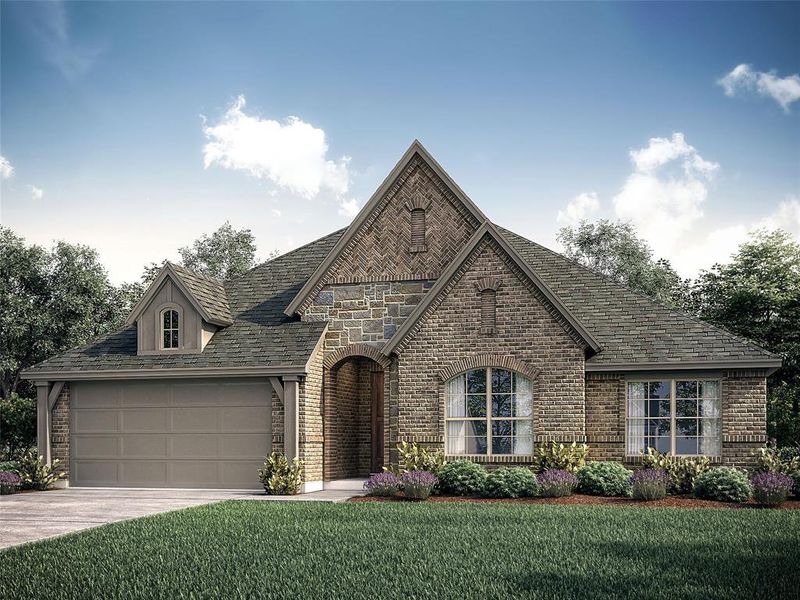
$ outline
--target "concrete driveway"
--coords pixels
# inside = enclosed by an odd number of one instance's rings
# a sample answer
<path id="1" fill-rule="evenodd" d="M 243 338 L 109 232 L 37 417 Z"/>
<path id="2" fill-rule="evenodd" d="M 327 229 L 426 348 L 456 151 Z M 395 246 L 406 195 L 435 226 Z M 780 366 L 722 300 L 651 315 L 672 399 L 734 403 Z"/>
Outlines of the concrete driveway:
<path id="1" fill-rule="evenodd" d="M 0 549 L 119 521 L 231 499 L 317 501 L 334 502 L 344 500 L 361 492 L 354 490 L 328 490 L 294 496 L 265 496 L 263 491 L 253 490 L 124 489 L 118 488 L 70 488 L 38 492 L 19 493 L 12 495 L 0 496 Z"/>

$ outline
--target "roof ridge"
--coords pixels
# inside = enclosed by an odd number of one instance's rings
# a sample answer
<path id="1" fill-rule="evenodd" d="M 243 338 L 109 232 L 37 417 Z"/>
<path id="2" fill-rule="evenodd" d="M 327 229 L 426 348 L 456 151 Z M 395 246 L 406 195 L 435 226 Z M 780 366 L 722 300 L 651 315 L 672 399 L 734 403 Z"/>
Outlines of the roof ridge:
<path id="1" fill-rule="evenodd" d="M 631 288 L 605 274 L 588 267 L 575 260 L 499 225 L 495 226 L 503 232 L 518 238 L 566 261 L 586 272 L 630 293 L 691 321 L 718 331 L 760 351 L 767 353 L 775 357 L 781 356 L 750 340 L 723 327 L 710 323 L 692 315 L 683 309 L 666 305 L 665 303 L 642 292 Z"/>

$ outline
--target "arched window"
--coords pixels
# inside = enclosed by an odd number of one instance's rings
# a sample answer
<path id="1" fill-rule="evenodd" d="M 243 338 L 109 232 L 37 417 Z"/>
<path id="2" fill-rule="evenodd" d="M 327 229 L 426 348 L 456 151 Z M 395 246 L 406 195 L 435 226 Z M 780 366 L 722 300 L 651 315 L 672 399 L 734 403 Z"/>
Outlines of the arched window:
<path id="1" fill-rule="evenodd" d="M 162 343 L 164 349 L 174 349 L 179 348 L 180 343 L 179 314 L 177 310 L 173 309 L 167 309 L 162 312 Z"/>
<path id="2" fill-rule="evenodd" d="M 446 412 L 445 419 L 446 455 L 530 455 L 533 451 L 533 404 L 532 383 L 528 378 L 516 372 L 499 368 L 490 367 L 467 371 L 449 380 L 446 385 Z"/>

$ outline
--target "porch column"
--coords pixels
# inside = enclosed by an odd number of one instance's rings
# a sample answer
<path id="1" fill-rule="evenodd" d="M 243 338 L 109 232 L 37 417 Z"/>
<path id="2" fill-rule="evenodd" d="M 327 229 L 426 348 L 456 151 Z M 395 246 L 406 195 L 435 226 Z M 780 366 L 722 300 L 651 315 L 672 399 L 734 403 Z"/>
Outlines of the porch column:
<path id="1" fill-rule="evenodd" d="M 284 408 L 284 447 L 285 455 L 290 461 L 295 458 L 299 458 L 299 397 L 298 388 L 299 376 L 286 376 L 283 378 Z"/>
<path id="2" fill-rule="evenodd" d="M 44 458 L 46 464 L 51 465 L 51 455 L 50 438 L 51 420 L 49 406 L 49 382 L 45 381 L 36 381 L 37 397 L 37 453 Z"/>

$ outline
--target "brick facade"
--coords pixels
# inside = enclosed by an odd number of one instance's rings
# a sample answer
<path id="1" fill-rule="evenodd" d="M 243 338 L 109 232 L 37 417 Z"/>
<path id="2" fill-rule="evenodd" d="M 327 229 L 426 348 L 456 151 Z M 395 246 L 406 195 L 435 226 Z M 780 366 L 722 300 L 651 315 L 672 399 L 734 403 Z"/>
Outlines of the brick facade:
<path id="1" fill-rule="evenodd" d="M 70 392 L 69 383 L 66 382 L 53 408 L 51 416 L 51 449 L 52 457 L 60 461 L 62 471 L 69 474 L 70 464 Z"/>

